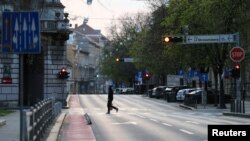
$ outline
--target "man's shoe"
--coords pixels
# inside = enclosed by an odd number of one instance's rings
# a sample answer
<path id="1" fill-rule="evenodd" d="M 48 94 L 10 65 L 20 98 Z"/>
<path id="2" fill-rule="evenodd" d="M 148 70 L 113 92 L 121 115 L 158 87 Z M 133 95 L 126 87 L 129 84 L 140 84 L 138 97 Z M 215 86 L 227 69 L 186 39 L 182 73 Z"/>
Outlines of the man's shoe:
<path id="1" fill-rule="evenodd" d="M 120 109 L 116 108 L 116 112 L 118 112 L 118 110 Z"/>
<path id="2" fill-rule="evenodd" d="M 105 113 L 108 114 L 110 114 L 110 112 Z"/>

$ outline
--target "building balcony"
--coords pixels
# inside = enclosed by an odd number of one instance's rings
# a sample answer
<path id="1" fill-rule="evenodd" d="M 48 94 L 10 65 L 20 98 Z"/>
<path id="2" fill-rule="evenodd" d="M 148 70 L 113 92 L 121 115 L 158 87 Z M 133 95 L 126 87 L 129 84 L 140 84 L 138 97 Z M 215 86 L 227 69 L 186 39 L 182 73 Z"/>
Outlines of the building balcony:
<path id="1" fill-rule="evenodd" d="M 45 0 L 45 2 L 43 1 L 39 3 L 41 4 L 40 5 L 44 7 L 52 7 L 65 8 L 65 6 L 59 1 L 46 2 Z"/>
<path id="2" fill-rule="evenodd" d="M 41 32 L 57 32 L 68 31 L 66 30 L 70 31 L 69 25 L 70 26 L 67 22 L 64 21 L 66 20 L 40 20 L 40 28 Z"/>
<path id="3" fill-rule="evenodd" d="M 68 40 L 69 38 L 69 34 L 72 33 L 72 32 L 69 27 L 70 27 L 67 21 L 63 20 L 40 20 L 40 29 L 41 33 L 45 34 L 46 35 L 51 35 L 57 39 L 64 40 Z"/>
<path id="4" fill-rule="evenodd" d="M 49 32 L 56 33 L 58 31 L 57 26 L 58 26 L 56 21 L 54 20 L 41 20 L 40 23 L 40 31 L 43 32 Z"/>

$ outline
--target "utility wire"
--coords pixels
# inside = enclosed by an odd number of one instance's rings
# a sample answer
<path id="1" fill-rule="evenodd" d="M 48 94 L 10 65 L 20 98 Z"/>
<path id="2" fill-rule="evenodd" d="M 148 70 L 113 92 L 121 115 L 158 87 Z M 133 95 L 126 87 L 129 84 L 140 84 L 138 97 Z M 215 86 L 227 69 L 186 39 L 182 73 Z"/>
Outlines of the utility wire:
<path id="1" fill-rule="evenodd" d="M 102 2 L 99 1 L 101 0 L 97 0 L 98 3 L 104 8 L 110 12 L 112 13 L 115 12 L 105 6 Z"/>

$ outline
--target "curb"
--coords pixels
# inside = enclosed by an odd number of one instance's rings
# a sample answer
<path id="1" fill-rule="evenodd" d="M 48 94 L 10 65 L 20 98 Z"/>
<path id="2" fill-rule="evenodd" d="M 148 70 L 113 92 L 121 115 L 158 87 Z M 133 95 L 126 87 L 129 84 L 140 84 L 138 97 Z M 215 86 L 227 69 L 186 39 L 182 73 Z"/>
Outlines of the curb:
<path id="1" fill-rule="evenodd" d="M 84 116 L 87 121 L 88 125 L 91 125 L 92 123 L 90 116 L 86 113 L 85 112 Z"/>
<path id="2" fill-rule="evenodd" d="M 4 120 L 0 119 L 0 127 L 6 125 L 6 120 Z"/>
<path id="3" fill-rule="evenodd" d="M 226 116 L 228 116 L 241 117 L 246 118 L 250 118 L 250 114 L 243 113 L 229 112 L 223 112 L 222 114 Z M 195 110 L 197 109 L 189 106 L 187 106 L 183 104 L 178 105 L 183 108 L 189 109 L 191 110 Z"/>
<path id="4" fill-rule="evenodd" d="M 47 136 L 46 141 L 57 141 L 57 139 L 59 135 L 62 124 L 66 116 L 66 113 L 61 113 L 57 119 L 49 133 L 48 138 Z"/>
<path id="5" fill-rule="evenodd" d="M 224 112 L 223 115 L 230 116 L 241 117 L 246 118 L 250 118 L 250 114 L 241 113 L 229 112 Z"/>
<path id="6" fill-rule="evenodd" d="M 180 107 L 192 110 L 196 110 L 197 109 L 189 106 L 187 106 L 183 104 L 179 104 Z"/>

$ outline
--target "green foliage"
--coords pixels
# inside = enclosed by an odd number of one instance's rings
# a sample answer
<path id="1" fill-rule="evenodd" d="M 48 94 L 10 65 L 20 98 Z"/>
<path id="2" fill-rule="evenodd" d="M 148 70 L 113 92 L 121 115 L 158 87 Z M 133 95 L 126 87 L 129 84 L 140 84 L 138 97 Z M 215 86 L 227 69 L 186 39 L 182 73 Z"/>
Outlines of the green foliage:
<path id="1" fill-rule="evenodd" d="M 130 73 L 134 73 L 136 69 L 140 70 L 146 69 L 155 74 L 162 74 L 175 73 L 180 67 L 186 69 L 190 68 L 190 67 L 199 69 L 201 67 L 212 67 L 214 71 L 221 74 L 225 65 L 230 64 L 229 51 L 233 44 L 196 44 L 191 45 L 177 44 L 171 44 L 164 46 L 161 42 L 161 36 L 165 34 L 174 35 L 184 35 L 183 27 L 188 25 L 189 29 L 187 34 L 191 35 L 228 34 L 239 32 L 241 36 L 243 48 L 248 44 L 247 40 L 249 40 L 249 28 L 249 10 L 250 4 L 249 0 L 241 0 L 237 1 L 233 0 L 170 0 L 166 3 L 162 0 L 150 0 L 149 3 L 153 7 L 153 11 L 149 16 L 144 15 L 138 16 L 137 19 L 133 17 L 126 17 L 126 19 L 130 19 L 130 21 L 122 21 L 121 25 L 120 32 L 112 32 L 111 51 L 120 46 L 120 42 L 122 41 L 123 49 L 115 56 L 129 56 L 138 61 L 134 63 L 136 68 Z M 113 64 L 111 69 L 122 69 L 126 68 L 129 66 L 118 67 L 117 64 Z M 121 70 L 116 73 L 113 70 L 109 72 L 114 76 L 116 74 L 120 76 Z M 141 30 L 136 30 L 138 24 Z M 131 40 L 125 40 L 129 38 Z M 114 56 L 113 58 L 110 60 L 114 60 Z"/>
<path id="2" fill-rule="evenodd" d="M 0 116 L 4 116 L 9 114 L 13 112 L 14 111 L 7 110 L 9 109 L 0 108 Z"/>

